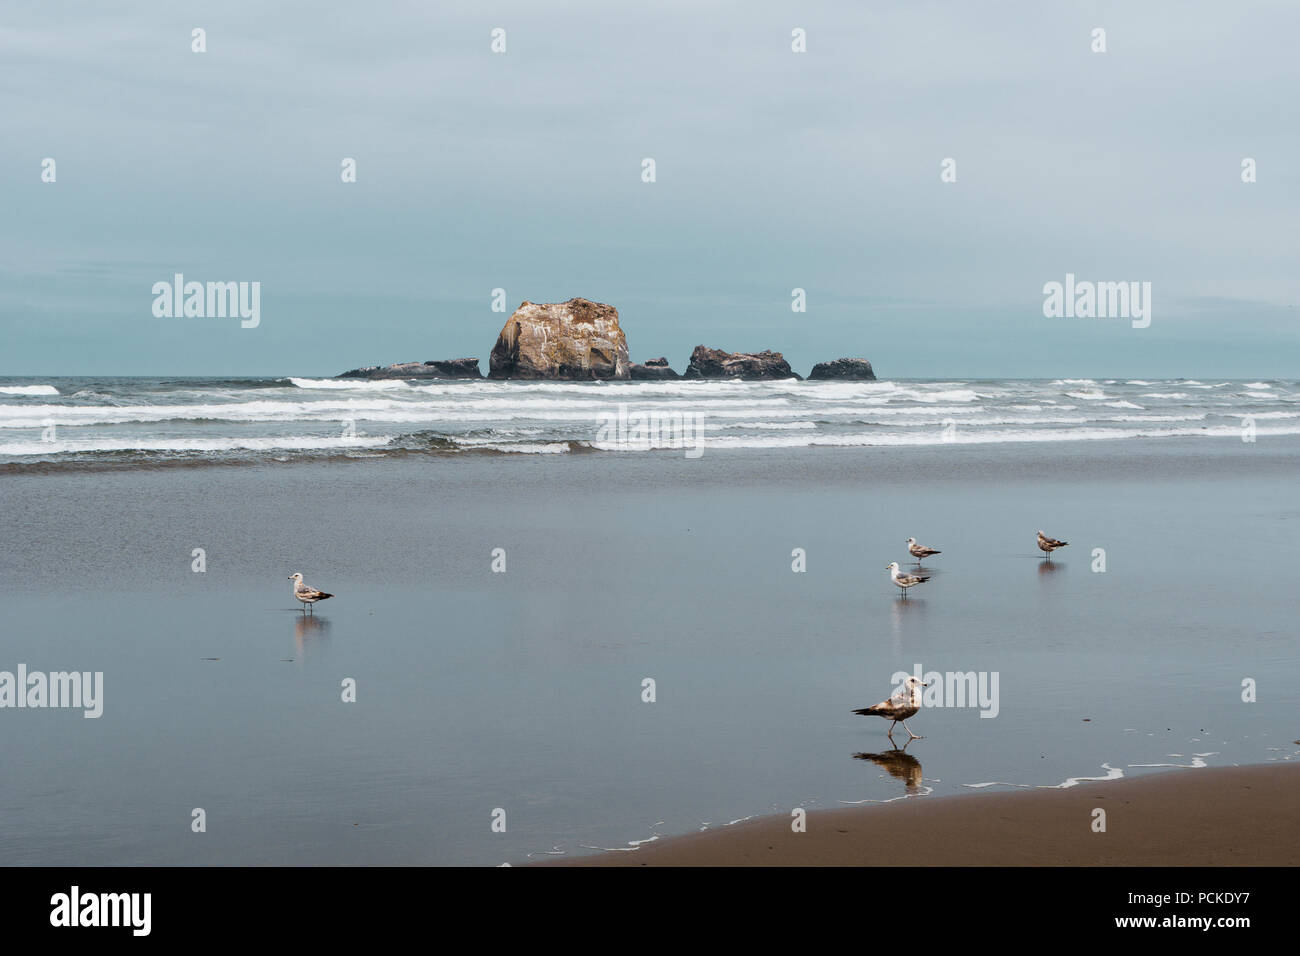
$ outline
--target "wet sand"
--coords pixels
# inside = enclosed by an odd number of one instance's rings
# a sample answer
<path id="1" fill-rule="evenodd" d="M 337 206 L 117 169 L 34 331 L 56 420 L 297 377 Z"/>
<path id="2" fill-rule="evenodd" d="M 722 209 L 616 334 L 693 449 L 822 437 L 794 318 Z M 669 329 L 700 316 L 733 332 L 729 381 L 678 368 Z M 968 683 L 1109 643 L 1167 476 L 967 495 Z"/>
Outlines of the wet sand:
<path id="1" fill-rule="evenodd" d="M 1038 786 L 1201 759 L 1212 768 L 1300 760 L 1300 641 L 1295 622 L 1297 440 L 1081 443 L 1044 453 L 1031 445 L 708 452 L 701 460 L 646 454 L 456 456 L 267 466 L 151 468 L 0 477 L 0 578 L 6 628 L 0 670 L 103 672 L 103 715 L 94 720 L 72 709 L 6 709 L 0 716 L 0 861 L 24 865 L 478 865 L 578 856 L 806 806 L 817 815 L 846 801 L 885 800 L 933 785 L 918 807 L 990 794 L 963 786 L 991 781 Z M 851 713 L 890 694 L 896 671 L 999 675 L 999 712 L 947 697 L 917 714 L 906 766 L 895 767 L 884 721 Z M 903 601 L 883 570 L 911 535 L 942 549 L 929 583 Z M 304 615 L 288 590 L 292 571 L 338 596 Z M 1048 564 L 1034 546 L 1035 527 L 1072 542 Z M 222 824 L 199 840 L 186 823 L 200 805 Z M 1258 702 L 1241 700 L 1246 676 L 1260 682 Z M 340 700 L 344 677 L 357 680 L 357 702 Z M 492 570 L 492 549 L 508 552 L 508 572 Z M 493 808 L 507 811 L 506 833 L 491 829 Z M 1094 548 L 1105 548 L 1109 571 L 1094 572 Z M 793 548 L 807 552 L 806 572 L 793 571 Z M 643 699 L 646 677 L 656 680 L 655 702 Z"/>
<path id="2" fill-rule="evenodd" d="M 657 841 L 632 852 L 611 852 L 598 856 L 549 861 L 549 865 L 620 866 L 1139 866 L 1279 866 L 1300 864 L 1300 763 L 1180 770 L 1113 782 L 1083 783 L 1071 788 L 901 799 L 893 803 L 808 813 L 806 833 L 792 832 L 792 817 L 766 817 L 696 834 Z M 1106 811 L 1106 832 L 1092 832 L 1095 807 Z"/>

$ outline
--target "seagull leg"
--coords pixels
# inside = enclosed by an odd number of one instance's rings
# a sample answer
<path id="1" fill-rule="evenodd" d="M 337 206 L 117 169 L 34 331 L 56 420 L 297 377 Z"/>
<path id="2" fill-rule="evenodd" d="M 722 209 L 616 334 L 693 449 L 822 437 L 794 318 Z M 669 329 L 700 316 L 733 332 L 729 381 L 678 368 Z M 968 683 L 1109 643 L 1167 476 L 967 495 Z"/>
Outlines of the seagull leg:
<path id="1" fill-rule="evenodd" d="M 922 737 L 911 732 L 904 719 L 902 722 L 904 727 L 910 735 L 910 739 L 922 739 Z"/>
<path id="2" fill-rule="evenodd" d="M 898 721 L 894 720 L 891 724 L 887 732 L 887 736 L 893 744 L 892 731 L 894 728 Z"/>

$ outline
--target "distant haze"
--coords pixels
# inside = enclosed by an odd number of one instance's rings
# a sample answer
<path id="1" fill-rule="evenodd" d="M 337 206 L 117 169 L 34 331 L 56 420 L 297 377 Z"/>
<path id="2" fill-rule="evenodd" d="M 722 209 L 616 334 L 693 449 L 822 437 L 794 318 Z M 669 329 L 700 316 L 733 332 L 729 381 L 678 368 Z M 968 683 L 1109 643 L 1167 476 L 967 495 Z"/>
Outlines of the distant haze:
<path id="1" fill-rule="evenodd" d="M 797 372 L 841 355 L 870 358 L 881 377 L 1298 376 L 1300 125 L 1297 106 L 1300 6 L 1276 2 L 1018 3 L 539 3 L 347 5 L 326 10 L 304 3 L 157 4 L 125 1 L 101 7 L 60 1 L 7 8 L 0 38 L 7 79 L 1 86 L 0 375 L 330 375 L 358 365 L 475 356 L 486 362 L 497 333 L 518 303 L 584 297 L 618 306 L 634 362 L 664 354 L 681 371 L 693 346 L 783 351 Z M 1126 319 L 1044 318 L 1043 286 L 1070 273 L 1083 280 L 1151 282 L 1152 325 L 1135 330 Z M 232 318 L 155 318 L 151 286 L 178 273 L 197 281 L 261 282 L 260 324 L 248 329 Z M 356 158 L 357 182 L 339 181 L 343 158 Z M 207 53 L 190 52 L 193 28 L 205 29 Z M 506 289 L 507 313 L 490 311 L 493 289 Z M 791 52 L 792 29 L 806 30 L 807 53 Z M 1258 182 L 1242 183 L 1242 159 L 1256 160 Z M 506 29 L 506 53 L 490 51 L 494 27 Z M 1107 52 L 1091 52 L 1093 28 L 1105 28 Z M 957 182 L 940 182 L 941 162 L 955 159 Z M 792 289 L 806 290 L 807 312 L 791 311 Z M 41 182 L 44 158 L 56 160 L 57 181 Z M 642 159 L 655 159 L 656 182 L 642 182 Z"/>

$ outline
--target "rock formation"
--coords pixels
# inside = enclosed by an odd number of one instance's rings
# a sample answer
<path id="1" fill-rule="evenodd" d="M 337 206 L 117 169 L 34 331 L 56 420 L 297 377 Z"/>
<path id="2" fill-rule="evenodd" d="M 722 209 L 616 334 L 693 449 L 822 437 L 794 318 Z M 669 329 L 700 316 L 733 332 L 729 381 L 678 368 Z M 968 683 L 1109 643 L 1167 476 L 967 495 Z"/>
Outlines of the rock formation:
<path id="1" fill-rule="evenodd" d="M 831 362 L 817 363 L 808 376 L 809 380 L 876 381 L 870 361 L 859 358 L 840 358 Z"/>
<path id="2" fill-rule="evenodd" d="M 634 380 L 675 380 L 682 377 L 669 366 L 668 360 L 663 357 L 655 359 L 649 360 L 643 364 L 631 364 L 630 369 L 630 377 Z"/>
<path id="3" fill-rule="evenodd" d="M 693 350 L 689 365 L 683 377 L 687 379 L 722 379 L 735 378 L 758 379 L 773 379 L 802 378 L 793 372 L 781 353 L 768 350 L 758 353 L 731 353 L 699 345 Z"/>
<path id="4" fill-rule="evenodd" d="M 505 324 L 490 355 L 489 378 L 497 379 L 591 380 L 596 379 L 629 379 L 630 371 L 626 338 L 619 324 L 617 308 L 580 298 L 574 298 L 562 303 L 542 304 L 525 301 Z"/>
<path id="5" fill-rule="evenodd" d="M 547 304 L 524 301 L 502 328 L 489 359 L 489 378 L 528 380 L 621 380 L 656 381 L 684 379 L 703 380 L 749 379 L 754 380 L 799 379 L 780 352 L 733 353 L 696 345 L 685 373 L 680 376 L 663 356 L 637 365 L 629 361 L 627 343 L 616 308 L 578 297 L 565 302 Z M 412 362 L 383 366 L 367 366 L 341 373 L 338 378 L 367 379 L 482 379 L 477 357 L 438 361 Z M 858 358 L 842 358 L 814 365 L 809 380 L 876 381 L 870 361 Z"/>
<path id="6" fill-rule="evenodd" d="M 336 378 L 379 379 L 454 378 L 482 378 L 478 358 L 461 358 L 451 360 L 401 363 L 385 366 L 372 366 L 353 369 L 340 374 Z"/>

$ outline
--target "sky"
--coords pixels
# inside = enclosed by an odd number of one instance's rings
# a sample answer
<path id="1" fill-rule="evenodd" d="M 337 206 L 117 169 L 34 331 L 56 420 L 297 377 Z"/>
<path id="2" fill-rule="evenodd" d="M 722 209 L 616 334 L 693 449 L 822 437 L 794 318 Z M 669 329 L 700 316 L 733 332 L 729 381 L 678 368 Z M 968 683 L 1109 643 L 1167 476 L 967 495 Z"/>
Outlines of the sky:
<path id="1" fill-rule="evenodd" d="M 521 303 L 584 297 L 617 306 L 634 362 L 665 355 L 680 372 L 694 346 L 783 352 L 796 371 L 842 356 L 869 358 L 880 377 L 1300 377 L 1300 56 L 1300 4 L 1281 2 L 677 2 L 384 2 L 332 6 L 300 2 L 0 3 L 0 375 L 329 375 L 367 364 L 488 355 L 509 313 Z M 1151 326 L 1138 329 L 1126 318 L 1044 317 L 1044 285 L 1070 273 L 1080 280 L 1151 282 Z M 152 286 L 178 273 L 190 281 L 260 282 L 260 325 L 242 329 L 237 318 L 156 318 Z M 356 182 L 341 182 L 343 158 L 356 159 Z M 1256 161 L 1256 182 L 1241 181 L 1244 158 Z M 805 290 L 806 312 L 791 311 L 793 289 Z M 807 52 L 792 51 L 793 30 L 805 30 Z M 505 30 L 505 53 L 492 52 L 493 29 Z M 956 181 L 941 181 L 943 160 L 955 160 Z M 194 28 L 205 30 L 206 52 L 192 51 Z M 504 289 L 508 312 L 491 309 L 496 288 Z M 55 182 L 42 182 L 44 159 L 55 160 Z M 655 182 L 643 182 L 643 159 L 655 160 Z"/>

